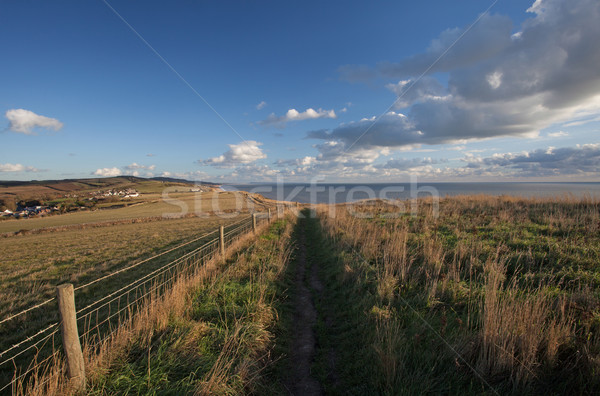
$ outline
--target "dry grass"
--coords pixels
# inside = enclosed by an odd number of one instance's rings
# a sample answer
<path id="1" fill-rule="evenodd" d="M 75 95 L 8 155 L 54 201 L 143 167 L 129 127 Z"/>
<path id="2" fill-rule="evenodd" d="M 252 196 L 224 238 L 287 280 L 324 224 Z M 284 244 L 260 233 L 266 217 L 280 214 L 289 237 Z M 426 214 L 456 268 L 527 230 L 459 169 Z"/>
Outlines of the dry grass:
<path id="1" fill-rule="evenodd" d="M 499 375 L 508 375 L 515 387 L 533 380 L 537 377 L 536 373 L 544 364 L 552 366 L 556 363 L 559 347 L 568 343 L 575 335 L 575 323 L 573 313 L 567 310 L 567 297 L 563 295 L 553 298 L 545 286 L 526 288 L 518 287 L 515 278 L 506 285 L 506 269 L 497 259 L 488 261 L 486 268 L 485 294 L 481 304 L 480 351 L 477 360 L 479 371 L 493 378 Z"/>
<path id="2" fill-rule="evenodd" d="M 379 201 L 320 208 L 324 231 L 334 240 L 357 251 L 373 270 L 370 281 L 376 293 L 374 310 L 378 313 L 373 332 L 372 341 L 381 376 L 381 389 L 421 389 L 410 384 L 428 383 L 432 392 L 445 392 L 489 384 L 508 391 L 543 389 L 582 389 L 586 386 L 599 387 L 585 380 L 600 368 L 600 349 L 597 320 L 600 315 L 598 295 L 597 264 L 600 260 L 600 202 L 589 197 L 579 198 L 571 196 L 531 199 L 480 195 L 445 198 L 440 201 L 438 218 L 435 202 L 425 199 L 418 201 L 418 212 L 413 217 L 410 203 L 403 203 L 406 212 L 398 211 L 398 206 Z M 352 263 L 345 265 L 352 271 Z"/>
<path id="3" fill-rule="evenodd" d="M 215 324 L 194 318 L 194 305 L 198 304 L 198 295 L 220 293 L 219 288 L 224 282 L 250 278 L 252 286 L 252 311 L 222 323 L 224 335 L 216 345 L 220 350 L 210 369 L 188 384 L 195 390 L 187 393 L 203 394 L 227 394 L 238 393 L 243 389 L 252 389 L 273 341 L 269 329 L 276 317 L 272 306 L 270 284 L 277 280 L 287 262 L 290 253 L 288 243 L 292 226 L 288 223 L 278 239 L 257 241 L 257 237 L 251 234 L 242 237 L 229 246 L 225 255 L 236 257 L 225 265 L 221 257 L 217 256 L 192 274 L 179 279 L 172 288 L 162 295 L 151 295 L 139 308 L 138 312 L 112 335 L 97 345 L 84 345 L 89 392 L 93 394 L 111 394 L 118 385 L 110 383 L 112 376 L 119 376 L 118 370 L 124 370 L 123 361 L 147 360 L 147 386 L 152 388 L 151 379 L 155 367 L 162 364 L 160 357 L 154 356 L 154 350 L 167 348 L 169 353 L 181 360 L 200 358 L 197 344 L 214 333 Z M 35 374 L 27 383 L 18 385 L 16 394 L 47 395 L 70 394 L 71 390 L 65 380 L 61 361 L 57 361 L 47 372 Z M 182 320 L 190 330 L 180 335 L 174 329 Z M 259 234 L 263 233 L 269 225 L 265 223 L 259 227 Z M 139 351 L 147 351 L 147 355 L 141 356 Z M 170 339 L 169 334 L 177 336 Z M 47 381 L 43 386 L 38 385 Z"/>
<path id="4" fill-rule="evenodd" d="M 203 218 L 188 218 L 149 222 L 139 222 L 81 229 L 72 229 L 59 232 L 30 234 L 4 239 L 0 237 L 0 249 L 2 249 L 2 261 L 0 265 L 0 318 L 6 317 L 10 312 L 14 312 L 53 296 L 55 292 L 55 286 L 64 282 L 70 282 L 76 285 L 127 265 L 140 258 L 146 257 L 218 228 L 220 224 L 231 223 L 237 219 Z"/>
<path id="5" fill-rule="evenodd" d="M 17 232 L 23 230 L 35 230 L 64 227 L 73 225 L 88 224 L 155 217 L 179 217 L 187 215 L 208 216 L 213 215 L 218 212 L 228 213 L 233 217 L 236 211 L 247 213 L 251 211 L 260 211 L 269 206 L 273 206 L 272 203 L 259 197 L 253 197 L 243 192 L 223 192 L 214 191 L 197 193 L 189 192 L 168 192 L 166 196 L 161 193 L 143 194 L 140 198 L 109 204 L 111 206 L 127 204 L 128 206 L 112 209 L 104 209 L 89 211 L 85 211 L 35 218 L 6 220 L 0 221 L 0 234 Z"/>

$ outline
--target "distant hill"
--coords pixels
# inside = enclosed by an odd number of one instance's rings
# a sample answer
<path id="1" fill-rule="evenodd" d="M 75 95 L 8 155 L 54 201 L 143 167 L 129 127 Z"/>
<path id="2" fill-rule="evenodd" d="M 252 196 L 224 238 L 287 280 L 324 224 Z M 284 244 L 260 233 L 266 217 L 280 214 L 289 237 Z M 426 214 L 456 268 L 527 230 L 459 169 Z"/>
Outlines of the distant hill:
<path id="1" fill-rule="evenodd" d="M 60 191 L 72 191 L 92 188 L 109 187 L 142 183 L 149 181 L 156 181 L 173 183 L 192 184 L 199 184 L 213 186 L 218 186 L 221 184 L 203 181 L 193 181 L 182 179 L 166 177 L 159 177 L 145 178 L 133 176 L 115 176 L 117 177 L 95 178 L 69 179 L 55 180 L 44 180 L 40 181 L 36 180 L 28 181 L 4 181 L 0 180 L 0 188 L 17 187 L 29 186 L 30 187 L 45 187 Z"/>
<path id="2" fill-rule="evenodd" d="M 220 184 L 205 182 L 197 182 L 181 179 L 161 177 L 149 178 L 130 176 L 118 176 L 116 177 L 55 180 L 9 181 L 0 181 L 0 207 L 4 206 L 12 208 L 15 202 L 21 200 L 46 200 L 63 197 L 72 194 L 85 194 L 96 191 L 134 189 L 142 193 L 160 193 L 165 187 L 176 186 L 204 185 L 210 189 L 215 188 Z"/>
<path id="3" fill-rule="evenodd" d="M 167 182 L 177 183 L 194 184 L 213 186 L 215 187 L 220 186 L 220 185 L 221 184 L 204 181 L 191 181 L 183 179 L 174 178 L 166 177 L 154 177 L 149 179 L 149 180 L 153 180 Z"/>

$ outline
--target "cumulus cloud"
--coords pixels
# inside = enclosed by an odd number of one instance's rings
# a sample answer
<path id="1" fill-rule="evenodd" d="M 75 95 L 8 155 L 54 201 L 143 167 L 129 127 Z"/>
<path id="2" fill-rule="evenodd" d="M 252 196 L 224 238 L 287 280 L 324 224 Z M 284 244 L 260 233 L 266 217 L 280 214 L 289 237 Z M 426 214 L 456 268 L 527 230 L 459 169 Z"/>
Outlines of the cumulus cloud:
<path id="1" fill-rule="evenodd" d="M 380 167 L 382 168 L 388 169 L 405 170 L 410 170 L 426 166 L 448 162 L 446 159 L 433 159 L 429 157 L 424 158 L 419 158 L 407 159 L 403 158 L 399 159 L 393 159 L 389 160 Z"/>
<path id="2" fill-rule="evenodd" d="M 122 171 L 118 168 L 116 167 L 112 167 L 114 168 L 100 168 L 93 172 L 93 175 L 104 177 L 113 177 L 122 175 Z"/>
<path id="3" fill-rule="evenodd" d="M 197 162 L 202 165 L 209 165 L 219 167 L 227 168 L 242 164 L 248 164 L 267 157 L 260 147 L 262 143 L 250 140 L 252 141 L 245 141 L 238 144 L 229 144 L 229 150 L 219 156 L 204 160 L 198 160 Z"/>
<path id="4" fill-rule="evenodd" d="M 281 128 L 285 127 L 286 123 L 292 121 L 299 121 L 311 119 L 326 118 L 336 119 L 337 116 L 334 110 L 325 110 L 320 108 L 316 110 L 309 108 L 302 112 L 299 112 L 293 108 L 288 110 L 286 114 L 281 116 L 276 116 L 273 112 L 264 120 L 257 122 L 261 125 L 266 126 L 273 126 Z"/>
<path id="5" fill-rule="evenodd" d="M 21 172 L 39 172 L 42 171 L 34 167 L 29 166 L 25 166 L 21 164 L 16 164 L 7 163 L 3 164 L 0 164 L 0 172 L 16 172 L 14 173 Z"/>
<path id="6" fill-rule="evenodd" d="M 34 134 L 34 129 L 38 128 L 43 129 L 59 130 L 63 127 L 63 123 L 56 119 L 39 115 L 29 110 L 21 109 L 13 109 L 6 111 L 5 115 L 9 122 L 8 130 L 29 135 Z"/>
<path id="7" fill-rule="evenodd" d="M 316 161 L 316 157 L 306 156 L 305 157 L 296 159 L 278 160 L 275 163 L 275 165 L 280 166 L 308 166 L 314 164 Z"/>
<path id="8" fill-rule="evenodd" d="M 418 102 L 432 101 L 450 99 L 444 86 L 433 77 L 425 76 L 418 80 L 402 80 L 397 83 L 387 84 L 386 87 L 397 95 L 398 98 L 393 105 L 398 109 L 402 109 L 410 106 Z"/>
<path id="9" fill-rule="evenodd" d="M 267 106 L 267 103 L 265 101 L 261 101 L 260 103 L 256 105 L 256 109 L 259 110 L 260 110 Z"/>
<path id="10" fill-rule="evenodd" d="M 494 172 L 505 175 L 531 177 L 586 175 L 597 175 L 600 171 L 600 143 L 579 145 L 572 147 L 540 149 L 518 153 L 495 154 L 489 157 L 481 157 L 467 156 L 462 161 L 467 163 L 466 167 L 483 171 L 488 174 Z"/>
<path id="11" fill-rule="evenodd" d="M 153 170 L 157 167 L 154 165 L 142 165 L 138 164 L 135 162 L 133 162 L 133 163 L 124 167 L 125 169 L 130 170 Z"/>
<path id="12" fill-rule="evenodd" d="M 266 165 L 249 164 L 237 167 L 234 171 L 230 173 L 227 177 L 245 181 L 252 180 L 272 180 L 276 177 L 279 172 Z"/>
<path id="13" fill-rule="evenodd" d="M 449 71 L 470 66 L 497 56 L 510 47 L 514 40 L 511 36 L 513 29 L 513 22 L 506 16 L 486 14 L 469 31 L 465 33 L 466 28 L 453 28 L 443 31 L 438 38 L 432 40 L 425 52 L 407 58 L 398 63 L 383 63 L 378 66 L 378 72 L 388 77 L 397 78 L 406 78 L 412 76 L 420 75 L 429 68 L 428 74 Z"/>
<path id="14" fill-rule="evenodd" d="M 600 110 L 600 51 L 596 50 L 600 37 L 600 3 L 596 0 L 537 0 L 528 10 L 533 16 L 523 22 L 518 35 L 512 34 L 514 27 L 508 16 L 486 15 L 468 32 L 432 67 L 422 79 L 417 78 L 464 33 L 465 29 L 448 29 L 432 42 L 426 51 L 394 64 L 379 65 L 376 70 L 379 76 L 399 78 L 400 82 L 388 86 L 397 96 L 396 109 L 402 108 L 402 118 L 396 113 L 388 113 L 375 122 L 368 119 L 341 125 L 333 130 L 309 132 L 308 137 L 340 142 L 351 150 L 379 147 L 400 147 L 408 145 L 454 143 L 461 141 L 511 136 L 518 137 L 534 137 L 539 135 L 539 131 L 555 123 L 564 123 L 582 115 L 597 114 Z M 435 80 L 432 73 L 448 73 L 448 83 L 443 85 Z M 364 67 L 357 69 L 364 76 Z"/>
<path id="15" fill-rule="evenodd" d="M 126 175 L 148 177 L 153 177 L 154 175 L 153 171 L 156 169 L 156 165 L 144 165 L 134 162 L 130 164 L 120 167 L 114 167 L 100 168 L 93 172 L 92 171 L 92 175 L 104 177 L 113 177 L 117 176 Z"/>

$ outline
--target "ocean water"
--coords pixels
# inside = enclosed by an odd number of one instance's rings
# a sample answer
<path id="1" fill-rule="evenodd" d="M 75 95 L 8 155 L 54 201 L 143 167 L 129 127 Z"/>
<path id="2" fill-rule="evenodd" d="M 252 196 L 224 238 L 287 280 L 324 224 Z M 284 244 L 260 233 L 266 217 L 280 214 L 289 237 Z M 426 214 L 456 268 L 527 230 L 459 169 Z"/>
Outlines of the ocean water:
<path id="1" fill-rule="evenodd" d="M 227 191 L 246 191 L 260 194 L 270 199 L 290 201 L 296 201 L 302 203 L 339 203 L 371 198 L 394 199 L 409 199 L 416 196 L 421 197 L 436 195 L 440 197 L 473 194 L 504 195 L 530 197 L 546 197 L 572 195 L 577 197 L 588 196 L 600 198 L 600 182 L 492 182 L 452 183 L 423 183 L 413 184 L 409 183 L 345 184 L 329 184 L 323 183 L 313 184 L 291 183 L 223 184 L 222 188 Z"/>

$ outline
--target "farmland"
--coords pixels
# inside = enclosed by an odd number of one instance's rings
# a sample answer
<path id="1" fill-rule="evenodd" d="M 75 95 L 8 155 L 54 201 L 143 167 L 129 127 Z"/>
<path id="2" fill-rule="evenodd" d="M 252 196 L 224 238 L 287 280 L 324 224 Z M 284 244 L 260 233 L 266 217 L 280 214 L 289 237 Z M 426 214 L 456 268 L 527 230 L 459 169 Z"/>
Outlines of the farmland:
<path id="1" fill-rule="evenodd" d="M 156 393 L 236 394 L 243 393 L 270 394 L 302 393 L 321 394 L 413 394 L 422 392 L 452 394 L 562 394 L 572 391 L 583 394 L 600 389 L 597 372 L 600 368 L 600 201 L 574 197 L 530 199 L 481 195 L 419 200 L 416 213 L 403 211 L 411 205 L 376 200 L 303 209 L 299 217 L 290 214 L 262 227 L 259 235 L 249 236 L 232 247 L 226 261 L 213 260 L 166 295 L 160 296 L 99 351 L 99 355 L 87 355 L 89 394 Z M 44 277 L 54 276 L 52 283 L 94 278 L 103 272 L 98 262 L 111 268 L 152 253 L 149 243 L 163 250 L 176 241 L 168 236 L 176 233 L 178 242 L 192 237 L 201 227 L 214 228 L 222 219 L 189 217 L 85 227 L 80 238 L 78 229 L 7 236 L 4 241 L 35 238 L 59 241 L 62 248 L 23 258 L 12 252 L 14 270 L 2 283 L 29 290 L 28 294 L 52 293 L 52 287 L 43 288 Z M 26 269 L 26 262 L 39 262 L 38 270 Z M 56 385 L 50 393 L 66 389 Z"/>

